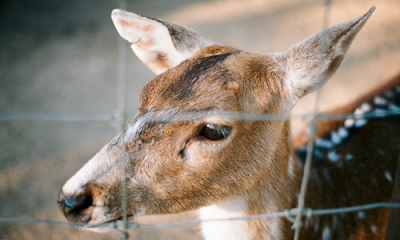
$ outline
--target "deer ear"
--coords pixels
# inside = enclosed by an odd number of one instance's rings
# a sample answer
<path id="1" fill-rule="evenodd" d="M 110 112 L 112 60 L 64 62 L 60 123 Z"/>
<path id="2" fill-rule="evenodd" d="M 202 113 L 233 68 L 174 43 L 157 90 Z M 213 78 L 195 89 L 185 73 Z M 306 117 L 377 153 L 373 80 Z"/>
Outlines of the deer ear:
<path id="1" fill-rule="evenodd" d="M 375 7 L 373 7 L 364 15 L 354 19 L 328 28 L 298 44 L 289 49 L 285 54 L 279 56 L 279 63 L 284 70 L 285 80 L 285 84 L 291 97 L 292 104 L 302 97 L 306 94 L 312 92 L 321 87 L 327 82 L 336 71 L 340 65 L 353 40 L 375 9 Z M 322 53 L 321 49 L 324 49 L 325 53 Z"/>
<path id="2" fill-rule="evenodd" d="M 192 30 L 179 25 L 129 12 L 115 8 L 112 12 L 111 17 L 116 28 L 121 37 L 130 42 L 133 50 L 140 60 L 154 72 L 159 74 L 177 65 L 181 62 L 189 58 L 200 49 L 212 44 L 211 42 L 201 37 Z"/>

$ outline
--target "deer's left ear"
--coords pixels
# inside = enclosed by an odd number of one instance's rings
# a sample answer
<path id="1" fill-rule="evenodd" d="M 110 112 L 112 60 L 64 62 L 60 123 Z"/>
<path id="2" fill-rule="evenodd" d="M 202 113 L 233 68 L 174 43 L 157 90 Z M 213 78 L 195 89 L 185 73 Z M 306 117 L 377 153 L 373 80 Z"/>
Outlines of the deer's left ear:
<path id="1" fill-rule="evenodd" d="M 200 49 L 212 44 L 211 42 L 203 38 L 192 30 L 179 25 L 129 12 L 115 8 L 112 12 L 111 17 L 116 28 L 121 37 L 132 43 L 131 47 L 140 60 L 150 68 L 154 73 L 159 74 L 177 65 L 181 62 L 189 58 Z"/>
<path id="2" fill-rule="evenodd" d="M 364 15 L 354 19 L 331 27 L 319 33 L 292 47 L 284 54 L 277 56 L 279 67 L 284 73 L 284 81 L 287 89 L 290 95 L 290 99 L 293 105 L 298 99 L 324 85 L 336 71 L 340 65 L 353 40 L 375 9 L 375 7 L 373 7 Z M 325 53 L 321 56 L 321 49 L 325 49 Z M 321 47 L 321 43 L 326 45 Z"/>

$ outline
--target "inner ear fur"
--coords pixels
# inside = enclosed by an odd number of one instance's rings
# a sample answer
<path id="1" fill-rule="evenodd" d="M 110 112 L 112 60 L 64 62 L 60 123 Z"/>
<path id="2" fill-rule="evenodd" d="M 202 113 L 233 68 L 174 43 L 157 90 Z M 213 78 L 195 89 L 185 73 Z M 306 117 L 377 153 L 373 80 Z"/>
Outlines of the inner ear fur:
<path id="1" fill-rule="evenodd" d="M 275 55 L 280 69 L 284 71 L 284 81 L 289 93 L 293 105 L 300 98 L 309 93 L 323 86 L 337 70 L 356 35 L 359 32 L 375 9 L 373 6 L 366 14 L 352 20 L 344 22 L 328 28 L 301 42 L 293 46 L 285 53 Z M 324 44 L 321 48 L 322 41 Z M 321 49 L 325 50 L 323 53 Z"/>
<path id="2" fill-rule="evenodd" d="M 183 61 L 189 58 L 200 49 L 212 44 L 211 41 L 204 39 L 196 32 L 188 28 L 169 22 L 133 13 L 118 9 L 112 11 L 111 17 L 116 28 L 121 37 L 130 42 L 133 50 L 140 60 L 154 72 L 158 74 L 176 66 Z"/>

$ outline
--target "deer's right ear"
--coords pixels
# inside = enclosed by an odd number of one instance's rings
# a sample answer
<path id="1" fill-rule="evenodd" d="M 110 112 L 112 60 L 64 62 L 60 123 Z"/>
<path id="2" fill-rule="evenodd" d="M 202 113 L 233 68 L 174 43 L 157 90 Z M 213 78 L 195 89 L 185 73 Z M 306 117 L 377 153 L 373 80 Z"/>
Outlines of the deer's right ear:
<path id="1" fill-rule="evenodd" d="M 112 11 L 111 17 L 116 28 L 121 37 L 130 42 L 133 50 L 140 60 L 154 72 L 158 74 L 176 66 L 181 62 L 189 58 L 200 49 L 212 44 L 211 42 L 201 37 L 191 29 L 168 22 L 117 9 Z"/>

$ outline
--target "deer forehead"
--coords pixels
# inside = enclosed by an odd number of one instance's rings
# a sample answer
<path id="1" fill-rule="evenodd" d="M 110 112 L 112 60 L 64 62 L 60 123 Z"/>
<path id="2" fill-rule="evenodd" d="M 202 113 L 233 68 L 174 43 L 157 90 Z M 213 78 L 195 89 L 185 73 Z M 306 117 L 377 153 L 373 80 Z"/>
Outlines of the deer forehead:
<path id="1" fill-rule="evenodd" d="M 264 108 L 271 100 L 280 101 L 286 94 L 283 82 L 282 74 L 277 70 L 273 57 L 259 54 L 251 54 L 227 47 L 223 47 L 214 45 L 206 48 L 198 52 L 194 57 L 183 62 L 179 65 L 157 76 L 146 85 L 141 92 L 140 103 L 140 108 L 146 110 L 179 108 L 183 111 L 189 109 L 214 109 L 234 111 L 258 111 L 266 112 Z M 257 110 L 248 107 L 251 105 L 257 105 Z M 277 102 L 273 102 L 272 106 L 281 106 Z M 266 111 L 271 112 L 271 108 Z"/>
<path id="2" fill-rule="evenodd" d="M 191 102 L 197 98 L 204 97 L 210 93 L 218 90 L 219 91 L 223 82 L 229 82 L 233 80 L 226 71 L 223 61 L 232 54 L 230 53 L 224 53 L 210 56 L 193 58 L 185 61 L 176 67 L 165 72 L 159 75 L 149 82 L 143 89 L 141 93 L 140 108 L 142 109 L 151 110 L 157 108 L 167 109 L 183 105 Z"/>

